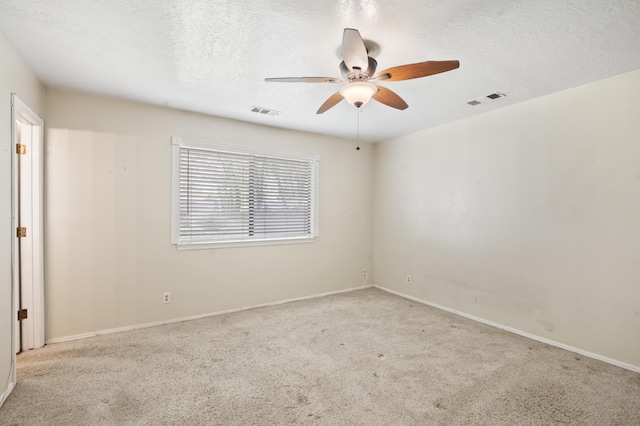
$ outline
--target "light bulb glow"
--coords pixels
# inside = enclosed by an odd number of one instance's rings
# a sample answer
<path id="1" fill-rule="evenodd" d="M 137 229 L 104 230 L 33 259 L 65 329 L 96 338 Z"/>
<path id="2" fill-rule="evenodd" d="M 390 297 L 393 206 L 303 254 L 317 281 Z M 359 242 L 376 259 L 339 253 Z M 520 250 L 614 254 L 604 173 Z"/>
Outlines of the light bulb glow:
<path id="1" fill-rule="evenodd" d="M 371 83 L 363 81 L 353 81 L 343 86 L 340 90 L 340 94 L 351 104 L 359 108 L 360 107 L 368 102 L 371 98 L 378 90 L 377 86 Z"/>

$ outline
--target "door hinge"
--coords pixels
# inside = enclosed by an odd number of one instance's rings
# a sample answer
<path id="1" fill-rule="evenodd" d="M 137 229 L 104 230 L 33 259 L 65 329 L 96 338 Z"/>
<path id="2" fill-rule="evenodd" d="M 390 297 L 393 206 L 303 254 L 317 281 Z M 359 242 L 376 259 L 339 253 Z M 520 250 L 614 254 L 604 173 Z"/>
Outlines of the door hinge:
<path id="1" fill-rule="evenodd" d="M 27 153 L 27 148 L 25 144 L 16 144 L 16 153 L 19 154 L 23 154 L 23 155 Z"/>
<path id="2" fill-rule="evenodd" d="M 17 238 L 25 238 L 27 235 L 27 228 L 25 227 L 18 227 L 17 230 Z"/>
<path id="3" fill-rule="evenodd" d="M 22 310 L 18 310 L 17 314 L 18 318 L 18 321 L 20 321 L 28 318 L 28 310 L 26 309 L 20 309 Z"/>

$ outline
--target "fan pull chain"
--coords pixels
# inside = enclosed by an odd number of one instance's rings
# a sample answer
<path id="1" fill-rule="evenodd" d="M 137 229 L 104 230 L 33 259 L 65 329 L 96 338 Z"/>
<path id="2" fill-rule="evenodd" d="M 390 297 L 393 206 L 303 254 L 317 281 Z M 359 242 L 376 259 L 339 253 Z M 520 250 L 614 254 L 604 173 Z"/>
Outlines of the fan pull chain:
<path id="1" fill-rule="evenodd" d="M 356 150 L 360 150 L 360 136 L 359 132 L 360 114 L 360 107 L 357 107 L 357 145 Z"/>

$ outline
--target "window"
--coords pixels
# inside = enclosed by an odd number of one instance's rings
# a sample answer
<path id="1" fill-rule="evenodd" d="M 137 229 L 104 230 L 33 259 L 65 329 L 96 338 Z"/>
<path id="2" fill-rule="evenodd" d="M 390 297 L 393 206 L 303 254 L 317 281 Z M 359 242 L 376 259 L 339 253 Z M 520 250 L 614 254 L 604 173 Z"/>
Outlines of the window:
<path id="1" fill-rule="evenodd" d="M 196 141 L 173 137 L 172 243 L 181 248 L 205 248 L 223 245 L 249 245 L 313 241 L 316 236 L 317 180 L 318 160 L 317 156 L 261 150 L 252 148 Z"/>

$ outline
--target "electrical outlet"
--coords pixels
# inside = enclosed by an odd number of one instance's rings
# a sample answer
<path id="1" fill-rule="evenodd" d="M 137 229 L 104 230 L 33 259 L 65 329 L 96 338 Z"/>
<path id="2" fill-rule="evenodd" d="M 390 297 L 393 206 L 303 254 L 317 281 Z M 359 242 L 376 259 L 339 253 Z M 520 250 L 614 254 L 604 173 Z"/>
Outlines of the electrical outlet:
<path id="1" fill-rule="evenodd" d="M 406 283 L 410 284 L 411 282 L 412 284 L 412 279 L 411 275 L 406 275 Z"/>
<path id="2" fill-rule="evenodd" d="M 367 274 L 367 270 L 366 268 L 362 268 L 362 276 L 366 276 Z"/>
<path id="3" fill-rule="evenodd" d="M 170 303 L 171 299 L 171 293 L 169 292 L 164 292 L 163 295 L 163 303 L 165 304 Z"/>

